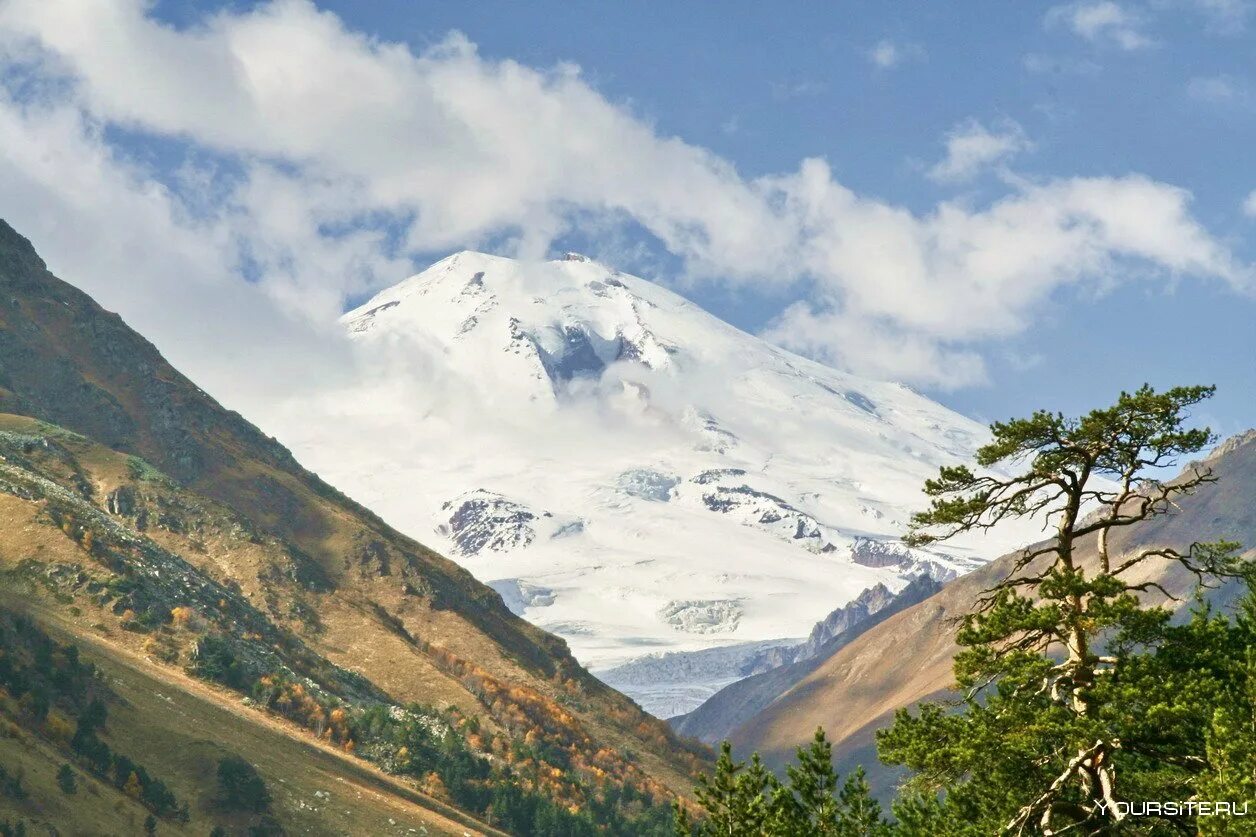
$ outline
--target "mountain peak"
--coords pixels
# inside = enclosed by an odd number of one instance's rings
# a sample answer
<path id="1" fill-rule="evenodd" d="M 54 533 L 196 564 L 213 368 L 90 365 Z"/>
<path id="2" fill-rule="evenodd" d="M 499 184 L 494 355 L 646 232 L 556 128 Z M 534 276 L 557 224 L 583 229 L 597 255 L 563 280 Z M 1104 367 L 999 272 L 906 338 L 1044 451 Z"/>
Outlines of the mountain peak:
<path id="1" fill-rule="evenodd" d="M 443 260 L 346 315 L 342 321 L 386 386 L 424 394 L 400 408 L 391 403 L 369 433 L 342 422 L 324 422 L 303 449 L 325 471 L 415 536 L 432 537 L 494 589 L 543 591 L 545 595 L 512 595 L 524 617 L 565 637 L 580 660 L 609 667 L 640 654 L 806 635 L 817 620 L 877 583 L 894 592 L 922 571 L 943 578 L 965 571 L 999 547 L 966 543 L 947 553 L 906 550 L 898 540 L 907 517 L 921 503 L 920 486 L 939 466 L 968 460 L 984 435 L 982 426 L 896 384 L 863 379 L 807 360 L 741 331 L 660 285 L 575 254 L 542 263 L 463 252 Z M 397 382 L 396 375 L 432 376 Z"/>
<path id="2" fill-rule="evenodd" d="M 1229 437 L 1216 446 L 1203 461 L 1210 462 L 1218 460 L 1246 445 L 1256 442 L 1256 428 L 1252 428 Z"/>
<path id="3" fill-rule="evenodd" d="M 26 267 L 41 271 L 46 270 L 46 264 L 38 255 L 32 243 L 4 220 L 0 218 L 0 257 L 16 256 L 19 262 L 25 263 Z M 6 274 L 10 277 L 22 271 L 13 271 Z"/>

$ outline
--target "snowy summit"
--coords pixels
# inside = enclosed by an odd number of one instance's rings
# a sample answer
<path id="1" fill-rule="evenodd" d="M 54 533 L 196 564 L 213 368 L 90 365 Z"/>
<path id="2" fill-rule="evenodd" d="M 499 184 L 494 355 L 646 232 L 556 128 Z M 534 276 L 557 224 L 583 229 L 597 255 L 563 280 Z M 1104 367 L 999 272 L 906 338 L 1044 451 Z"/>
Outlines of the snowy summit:
<path id="1" fill-rule="evenodd" d="M 581 662 L 600 670 L 646 654 L 806 636 L 815 622 L 879 582 L 897 590 L 921 572 L 945 579 L 972 568 L 1009 543 L 960 545 L 942 553 L 907 549 L 898 541 L 910 513 L 922 505 L 921 485 L 941 464 L 968 461 L 985 428 L 899 384 L 862 379 L 804 359 L 732 327 L 665 288 L 577 255 L 541 264 L 463 251 L 382 292 L 342 318 L 344 326 L 384 379 L 379 390 L 430 390 L 421 410 L 385 398 L 346 408 L 343 422 L 312 433 L 299 448 L 324 474 L 409 534 L 442 550 L 498 591 L 517 614 L 566 639 Z"/>

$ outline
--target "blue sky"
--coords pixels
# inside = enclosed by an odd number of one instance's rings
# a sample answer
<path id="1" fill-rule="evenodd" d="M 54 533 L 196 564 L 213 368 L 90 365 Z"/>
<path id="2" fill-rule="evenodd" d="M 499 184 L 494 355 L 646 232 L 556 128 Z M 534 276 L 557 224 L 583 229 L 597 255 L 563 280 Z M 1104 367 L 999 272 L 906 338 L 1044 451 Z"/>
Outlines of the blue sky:
<path id="1" fill-rule="evenodd" d="M 1256 13 L 1240 0 L 1092 1 L 1059 5 L 1003 2 L 722 4 L 319 2 L 340 21 L 332 24 L 303 3 L 226 3 L 162 0 L 147 8 L 120 0 L 100 39 L 119 33 L 113 55 L 55 30 L 82 4 L 52 0 L 37 12 L 11 0 L 6 68 L 11 101 L 82 121 L 64 154 L 105 150 L 135 188 L 160 183 L 173 203 L 148 223 L 172 225 L 168 273 L 198 256 L 194 243 L 175 253 L 175 243 L 200 233 L 238 251 L 219 267 L 268 288 L 269 298 L 342 305 L 457 247 L 579 249 L 614 257 L 620 267 L 663 279 L 734 324 L 858 372 L 903 378 L 954 408 L 980 418 L 1000 418 L 1044 406 L 1079 411 L 1140 383 L 1217 382 L 1221 391 L 1204 416 L 1225 434 L 1256 424 L 1255 216 L 1242 207 L 1256 187 Z M 387 117 L 374 112 L 334 128 L 340 137 L 308 150 L 300 132 L 257 138 L 223 128 L 209 104 L 243 94 L 214 84 L 213 55 L 163 43 L 215 28 L 213 13 L 234 21 L 268 13 L 273 50 L 287 49 L 274 32 L 335 26 L 330 49 L 341 34 L 386 44 L 402 44 L 441 71 L 471 59 L 444 57 L 453 31 L 475 46 L 474 70 L 516 63 L 543 76 L 549 102 L 583 117 L 533 138 L 495 165 L 499 182 L 540 166 L 570 124 L 626 162 L 586 184 L 578 163 L 559 178 L 521 180 L 544 183 L 548 198 L 534 206 L 507 188 L 500 200 L 521 208 L 482 218 L 459 202 L 446 207 L 426 179 L 404 194 L 390 190 L 407 163 L 374 170 L 343 149 L 355 131 L 389 133 Z M 849 254 L 814 225 L 864 223 L 845 209 L 826 209 L 822 223 L 790 218 L 763 248 L 772 258 L 723 257 L 764 218 L 772 224 L 807 188 L 759 181 L 794 174 L 812 157 L 828 163 L 826 183 L 866 204 L 910 215 L 914 235 L 947 204 L 983 221 L 1001 200 L 1026 198 L 1007 243 L 985 234 L 961 242 L 964 250 L 988 247 L 993 258 L 1034 234 L 1032 213 L 1068 205 L 1051 229 L 1142 227 L 1141 206 L 1168 201 L 1145 225 L 1159 241 L 1141 242 L 1136 230 L 1081 239 L 1094 253 L 1079 264 L 1057 252 L 1030 278 L 1022 267 L 992 268 L 990 294 L 1008 300 L 982 315 L 979 295 L 957 303 L 952 323 L 890 313 L 895 297 L 862 300 L 860 266 L 875 262 L 877 250 Z M 127 55 L 153 61 L 206 61 L 204 90 L 194 78 L 138 104 L 125 96 Z M 675 139 L 694 151 L 674 165 L 678 183 L 693 175 L 696 206 L 685 205 L 662 185 L 608 211 L 606 189 L 624 190 L 671 163 L 666 144 Z M 87 284 L 130 318 L 152 323 L 159 344 L 178 359 L 186 327 L 166 322 L 106 281 Z M 613 146 L 624 125 L 593 131 L 585 92 L 648 133 L 662 156 L 631 158 L 637 145 Z M 1007 145 L 954 176 L 944 176 L 947 138 L 981 133 Z M 284 217 L 277 196 L 353 203 L 345 218 L 318 217 L 315 233 Z M 916 284 L 899 290 L 905 308 L 921 290 L 963 281 L 962 265 L 928 263 Z M 258 105 L 261 120 L 309 121 L 308 135 L 330 129 L 309 114 L 318 96 L 284 108 Z M 61 224 L 44 236 L 70 267 L 78 242 Z M 1086 187 L 1085 200 L 1041 196 L 1036 189 L 1067 183 Z M 27 112 L 17 130 L 34 143 L 56 118 L 37 123 Z M 415 110 L 398 136 L 422 132 L 433 111 Z M 440 161 L 448 151 L 438 136 L 414 154 Z M 447 213 L 450 221 L 416 235 L 412 222 Z M 502 136 L 526 128 L 527 113 L 501 122 Z M 579 90 L 563 86 L 565 63 L 579 66 Z M 794 240 L 823 254 L 790 259 Z M 716 159 L 718 187 L 695 156 Z M 798 302 L 807 310 L 782 325 L 782 313 Z M 301 270 L 304 253 L 318 253 L 317 270 Z M 909 343 L 919 349 L 887 361 L 891 350 Z M 345 243 L 355 225 L 375 236 Z M 740 217 L 748 192 L 763 203 Z M 1123 191 L 1133 176 L 1155 188 Z M 207 297 L 227 279 L 206 277 Z M 500 199 L 481 183 L 481 203 Z M 939 236 L 972 226 L 967 216 Z M 195 114 L 181 99 L 209 103 Z M 60 189 L 50 181 L 21 188 Z"/>

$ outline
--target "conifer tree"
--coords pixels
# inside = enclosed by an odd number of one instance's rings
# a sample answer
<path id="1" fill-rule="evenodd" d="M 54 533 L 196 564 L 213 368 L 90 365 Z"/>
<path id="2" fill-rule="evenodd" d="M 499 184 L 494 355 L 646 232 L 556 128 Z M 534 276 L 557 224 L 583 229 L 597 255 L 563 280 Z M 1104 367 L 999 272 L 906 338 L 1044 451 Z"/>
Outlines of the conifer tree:
<path id="1" fill-rule="evenodd" d="M 1250 818 L 1256 817 L 1256 593 L 1249 593 L 1238 618 L 1236 629 L 1243 632 L 1243 657 L 1237 661 L 1239 684 L 1231 700 L 1220 700 L 1215 702 L 1206 736 L 1207 768 L 1199 782 L 1200 798 L 1237 803 L 1250 802 L 1247 818 L 1201 818 L 1200 833 L 1207 835 L 1238 835 L 1256 830 Z"/>
<path id="2" fill-rule="evenodd" d="M 822 729 L 817 728 L 810 745 L 797 751 L 795 763 L 787 767 L 788 784 L 777 805 L 785 822 L 797 829 L 797 833 L 809 833 L 819 835 L 838 835 L 840 806 L 837 796 L 839 785 L 838 777 L 833 767 L 831 746 Z"/>
<path id="3" fill-rule="evenodd" d="M 793 837 L 797 835 L 816 835 L 820 837 L 883 837 L 891 832 L 881 816 L 880 806 L 872 796 L 862 770 L 858 770 L 842 782 L 833 767 L 831 746 L 822 729 L 818 728 L 811 743 L 797 749 L 794 763 L 786 767 L 788 782 L 783 784 L 767 770 L 757 752 L 748 763 L 733 761 L 730 743 L 724 741 L 713 775 L 701 777 L 695 795 L 706 816 L 694 823 L 682 807 L 676 806 L 675 833 L 680 837 L 695 835 L 727 835 L 731 837 Z"/>
<path id="4" fill-rule="evenodd" d="M 881 805 L 872 795 L 863 768 L 859 767 L 847 777 L 843 784 L 838 796 L 841 808 L 837 834 L 841 837 L 888 837 L 892 830 L 883 819 Z"/>
<path id="5" fill-rule="evenodd" d="M 1129 683 L 1125 668 L 1167 671 L 1168 657 L 1159 661 L 1137 652 L 1169 637 L 1168 611 L 1144 606 L 1140 597 L 1152 592 L 1173 598 L 1145 569 L 1150 561 L 1172 561 L 1195 577 L 1200 587 L 1251 574 L 1233 542 L 1198 542 L 1183 550 L 1163 545 L 1123 552 L 1114 546 L 1113 535 L 1171 510 L 1178 499 L 1215 479 L 1206 465 L 1194 465 L 1173 482 L 1159 482 L 1155 473 L 1214 441 L 1208 429 L 1188 429 L 1189 408 L 1212 395 L 1212 387 L 1178 387 L 1159 394 L 1146 385 L 1133 393 L 1122 393 L 1114 405 L 1074 419 L 1048 412 L 992 425 L 992 441 L 977 451 L 977 464 L 991 470 L 979 475 L 963 465 L 945 467 L 925 487 L 931 508 L 914 516 L 907 542 L 921 546 L 1027 515 L 1049 520 L 1054 537 L 1020 552 L 1010 572 L 981 596 L 959 630 L 955 673 L 963 697 L 960 714 L 927 704 L 915 714 L 900 710 L 893 727 L 877 736 L 882 760 L 915 769 L 914 789 L 923 793 L 905 798 L 894 808 L 899 822 L 938 834 L 965 834 L 984 817 L 1007 816 L 995 829 L 1013 833 L 1095 832 L 1116 827 L 1122 819 L 1118 764 L 1123 762 L 1144 778 L 1173 765 L 1158 754 L 1153 732 L 1119 710 L 1118 691 Z M 1202 650 L 1183 646 L 1181 655 Z M 931 795 L 945 790 L 944 803 Z M 1091 546 L 1091 559 L 1078 549 Z"/>
<path id="6" fill-rule="evenodd" d="M 765 834 L 773 813 L 771 801 L 780 782 L 764 767 L 756 752 L 749 764 L 733 761 L 730 743 L 723 742 L 712 776 L 699 776 L 695 797 L 706 813 L 705 819 L 699 824 L 692 824 L 678 806 L 676 824 L 677 834 L 731 835 Z"/>

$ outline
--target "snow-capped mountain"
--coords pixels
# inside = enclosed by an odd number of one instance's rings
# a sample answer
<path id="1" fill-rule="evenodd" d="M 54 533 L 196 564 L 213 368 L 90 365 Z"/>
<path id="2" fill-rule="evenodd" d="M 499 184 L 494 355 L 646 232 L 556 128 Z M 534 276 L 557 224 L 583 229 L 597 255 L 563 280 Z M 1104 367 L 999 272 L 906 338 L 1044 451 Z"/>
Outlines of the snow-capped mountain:
<path id="1" fill-rule="evenodd" d="M 896 591 L 922 571 L 943 579 L 968 570 L 1014 542 L 960 544 L 943 551 L 910 550 L 898 542 L 910 512 L 923 504 L 920 486 L 942 464 L 969 460 L 985 428 L 899 384 L 860 379 L 779 349 L 717 319 L 668 289 L 579 256 L 537 264 L 463 251 L 380 293 L 342 319 L 373 375 L 360 395 L 336 406 L 332 420 L 305 423 L 305 432 L 284 437 L 326 477 L 409 534 L 444 551 L 494 588 L 518 614 L 567 639 L 578 659 L 595 669 L 610 667 L 650 652 L 681 651 L 806 635 L 816 621 L 878 582 Z"/>

